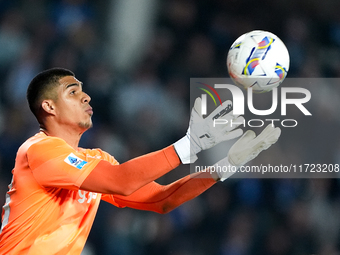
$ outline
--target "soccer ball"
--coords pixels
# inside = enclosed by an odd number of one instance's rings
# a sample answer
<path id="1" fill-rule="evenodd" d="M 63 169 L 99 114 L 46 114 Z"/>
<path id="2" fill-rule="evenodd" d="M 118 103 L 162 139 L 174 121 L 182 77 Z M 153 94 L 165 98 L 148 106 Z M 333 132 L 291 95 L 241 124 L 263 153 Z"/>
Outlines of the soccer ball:
<path id="1" fill-rule="evenodd" d="M 245 89 L 252 87 L 253 92 L 260 93 L 267 92 L 280 85 L 288 74 L 290 60 L 288 51 L 285 45 L 277 36 L 270 32 L 257 30 L 241 35 L 232 45 L 229 50 L 226 63 L 230 77 L 232 78 L 235 84 Z"/>

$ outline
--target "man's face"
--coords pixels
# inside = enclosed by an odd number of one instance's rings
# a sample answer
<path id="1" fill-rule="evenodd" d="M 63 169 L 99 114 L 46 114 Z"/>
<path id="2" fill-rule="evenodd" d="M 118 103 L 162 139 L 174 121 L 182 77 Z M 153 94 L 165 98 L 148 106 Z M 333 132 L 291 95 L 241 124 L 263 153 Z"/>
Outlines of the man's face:
<path id="1" fill-rule="evenodd" d="M 79 131 L 83 132 L 92 127 L 92 122 L 91 118 L 93 114 L 92 108 L 89 104 L 91 99 L 82 89 L 82 83 L 72 76 L 66 76 L 59 80 L 60 85 L 57 89 L 58 98 L 55 103 L 56 109 L 56 115 L 57 119 L 60 124 L 80 129 Z"/>

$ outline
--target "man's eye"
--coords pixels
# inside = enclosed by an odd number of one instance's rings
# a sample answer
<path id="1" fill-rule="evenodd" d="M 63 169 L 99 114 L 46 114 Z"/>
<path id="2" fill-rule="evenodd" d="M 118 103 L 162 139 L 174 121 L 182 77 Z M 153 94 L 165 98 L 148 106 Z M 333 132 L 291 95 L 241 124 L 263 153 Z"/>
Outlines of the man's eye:
<path id="1" fill-rule="evenodd" d="M 77 91 L 73 90 L 69 93 L 71 94 L 75 94 L 76 92 Z"/>

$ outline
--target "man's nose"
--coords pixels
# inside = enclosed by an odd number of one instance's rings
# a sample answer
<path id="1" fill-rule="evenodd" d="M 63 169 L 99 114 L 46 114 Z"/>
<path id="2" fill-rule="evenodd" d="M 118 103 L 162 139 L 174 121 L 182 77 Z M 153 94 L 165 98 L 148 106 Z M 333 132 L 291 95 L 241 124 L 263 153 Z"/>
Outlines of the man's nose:
<path id="1" fill-rule="evenodd" d="M 86 93 L 84 91 L 83 103 L 89 103 L 91 101 L 91 97 Z"/>

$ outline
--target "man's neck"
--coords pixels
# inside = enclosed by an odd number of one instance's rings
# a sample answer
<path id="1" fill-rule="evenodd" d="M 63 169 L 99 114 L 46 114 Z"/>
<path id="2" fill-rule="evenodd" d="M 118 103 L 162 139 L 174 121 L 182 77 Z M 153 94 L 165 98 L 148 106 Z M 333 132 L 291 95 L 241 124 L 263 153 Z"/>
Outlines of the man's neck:
<path id="1" fill-rule="evenodd" d="M 80 139 L 83 133 L 76 132 L 73 130 L 63 130 L 61 131 L 57 129 L 52 129 L 54 130 L 43 128 L 45 127 L 40 127 L 40 130 L 46 134 L 48 136 L 52 136 L 57 137 L 62 139 L 73 148 L 76 150 L 78 149 Z"/>

